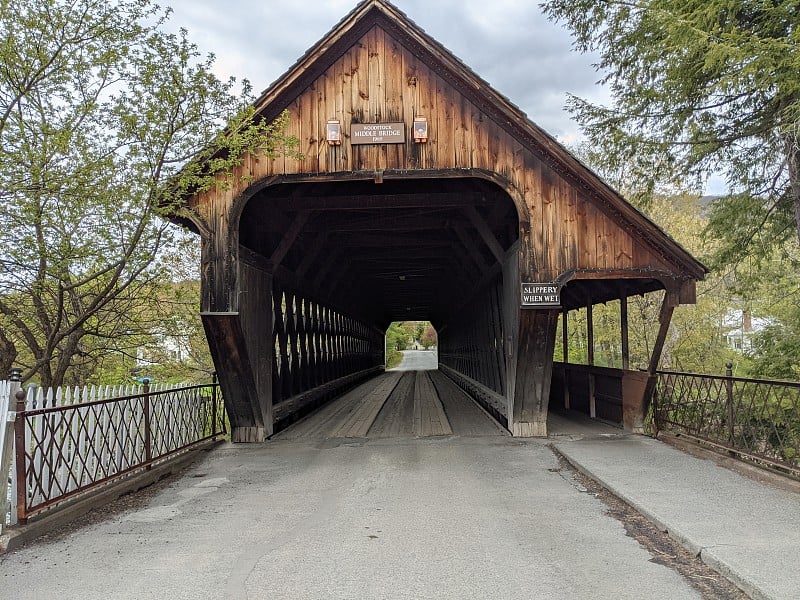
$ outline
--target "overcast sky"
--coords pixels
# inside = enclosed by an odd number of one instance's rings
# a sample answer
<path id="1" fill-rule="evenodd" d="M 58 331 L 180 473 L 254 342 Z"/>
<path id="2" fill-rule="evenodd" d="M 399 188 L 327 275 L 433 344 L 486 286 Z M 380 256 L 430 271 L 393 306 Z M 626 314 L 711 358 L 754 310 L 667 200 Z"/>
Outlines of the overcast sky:
<path id="1" fill-rule="evenodd" d="M 591 65 L 592 57 L 582 55 L 571 49 L 571 38 L 563 28 L 547 20 L 541 13 L 535 0 L 394 0 L 396 6 L 525 112 L 528 117 L 564 143 L 573 143 L 578 137 L 578 128 L 563 109 L 567 92 L 594 99 L 605 99 L 602 89 L 594 84 L 600 78 Z M 191 38 L 203 52 L 213 52 L 217 58 L 217 73 L 222 79 L 231 76 L 250 79 L 257 94 L 274 81 L 357 4 L 357 0 L 164 0 L 174 11 L 170 26 L 188 28 Z"/>

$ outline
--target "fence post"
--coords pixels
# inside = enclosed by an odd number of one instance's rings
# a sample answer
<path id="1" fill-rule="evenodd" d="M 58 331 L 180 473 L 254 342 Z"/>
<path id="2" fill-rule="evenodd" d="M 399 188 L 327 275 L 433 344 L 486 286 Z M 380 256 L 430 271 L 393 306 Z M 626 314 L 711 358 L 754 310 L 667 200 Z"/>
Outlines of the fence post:
<path id="1" fill-rule="evenodd" d="M 143 401 L 144 423 L 144 437 L 145 455 L 146 469 L 149 470 L 151 469 L 150 461 L 152 460 L 151 420 L 150 412 L 151 414 L 150 397 L 150 382 L 149 378 L 144 378 L 143 383 L 143 392 L 144 396 Z"/>
<path id="2" fill-rule="evenodd" d="M 216 371 L 212 373 L 212 429 L 211 434 L 215 436 L 215 439 L 218 431 L 217 414 L 217 375 Z"/>
<path id="3" fill-rule="evenodd" d="M 0 534 L 5 527 L 6 514 L 8 510 L 14 511 L 13 500 L 9 505 L 7 501 L 9 490 L 8 486 L 14 452 L 15 441 L 14 430 L 16 417 L 15 394 L 21 387 L 21 369 L 15 369 L 10 370 L 9 381 L 10 385 L 7 389 L 7 397 L 0 398 L 0 506 L 4 507 L 0 513 Z M 10 514 L 10 521 L 12 525 L 16 522 L 16 514 Z M 12 495 L 13 493 L 13 481 L 16 476 L 15 469 L 12 474 Z"/>
<path id="4" fill-rule="evenodd" d="M 726 381 L 727 403 L 728 438 L 729 445 L 733 448 L 734 446 L 734 420 L 735 416 L 734 411 L 733 382 L 732 362 L 726 362 Z"/>
<path id="5" fill-rule="evenodd" d="M 23 525 L 27 523 L 27 486 L 25 468 L 26 453 L 25 442 L 25 428 L 26 424 L 24 416 L 26 400 L 26 392 L 20 387 L 15 394 L 16 403 L 15 412 L 16 412 L 14 424 L 15 440 L 15 468 L 17 492 L 17 522 Z"/>

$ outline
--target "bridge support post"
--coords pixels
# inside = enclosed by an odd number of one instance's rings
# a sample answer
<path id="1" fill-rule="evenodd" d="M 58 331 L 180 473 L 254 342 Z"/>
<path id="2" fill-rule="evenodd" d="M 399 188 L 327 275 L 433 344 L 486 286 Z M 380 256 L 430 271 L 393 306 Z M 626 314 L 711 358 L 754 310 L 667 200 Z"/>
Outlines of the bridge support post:
<path id="1" fill-rule="evenodd" d="M 273 340 L 272 276 L 264 264 L 241 259 L 241 249 L 233 251 L 229 248 L 214 248 L 204 237 L 203 252 L 202 307 L 201 316 L 213 361 L 218 375 L 226 411 L 231 425 L 231 441 L 236 442 L 262 442 L 273 433 L 272 379 Z"/>
<path id="2" fill-rule="evenodd" d="M 555 309 L 533 309 L 531 310 L 520 310 L 517 343 L 517 357 L 514 377 L 515 383 L 509 422 L 509 428 L 513 436 L 522 437 L 547 437 L 547 418 L 552 370 L 552 364 L 559 310 Z"/>

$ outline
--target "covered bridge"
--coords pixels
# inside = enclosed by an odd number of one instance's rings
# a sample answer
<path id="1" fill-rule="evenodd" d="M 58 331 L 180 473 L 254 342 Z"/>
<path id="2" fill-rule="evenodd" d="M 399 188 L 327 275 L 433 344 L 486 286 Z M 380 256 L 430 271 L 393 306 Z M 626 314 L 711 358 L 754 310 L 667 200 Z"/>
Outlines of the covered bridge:
<path id="1" fill-rule="evenodd" d="M 299 138 L 302 158 L 246 158 L 230 190 L 212 190 L 189 198 L 176 220 L 186 223 L 202 237 L 202 318 L 221 383 L 234 441 L 257 441 L 360 380 L 381 372 L 384 364 L 384 334 L 391 321 L 431 320 L 439 333 L 439 368 L 487 407 L 516 436 L 546 436 L 557 322 L 567 311 L 619 298 L 666 289 L 650 374 L 655 370 L 674 306 L 695 301 L 695 282 L 704 277 L 704 267 L 463 63 L 385 0 L 364 0 L 257 100 L 257 114 L 270 121 L 288 109 L 290 134 Z M 618 375 L 628 427 L 635 427 L 645 408 L 647 375 L 628 371 L 626 363 Z M 569 395 L 570 381 L 561 365 L 554 375 L 559 398 Z M 573 379 L 587 389 L 572 394 L 592 396 L 593 377 Z"/>

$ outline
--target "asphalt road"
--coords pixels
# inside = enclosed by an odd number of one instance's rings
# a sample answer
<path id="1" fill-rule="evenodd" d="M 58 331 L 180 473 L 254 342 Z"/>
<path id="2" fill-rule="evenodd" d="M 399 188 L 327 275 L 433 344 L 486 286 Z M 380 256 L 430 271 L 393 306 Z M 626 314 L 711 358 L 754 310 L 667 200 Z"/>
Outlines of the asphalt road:
<path id="1" fill-rule="evenodd" d="M 0 557 L 0 597 L 20 600 L 56 597 L 60 599 L 219 599 L 470 598 L 574 600 L 578 598 L 609 599 L 680 599 L 700 597 L 678 573 L 657 563 L 607 512 L 602 502 L 565 471 L 544 442 L 506 437 L 445 437 L 436 438 L 332 439 L 313 441 L 280 440 L 256 445 L 222 446 L 131 510 Z"/>
<path id="2" fill-rule="evenodd" d="M 436 350 L 422 351 L 410 350 L 402 351 L 403 357 L 400 364 L 394 370 L 436 370 L 438 367 L 438 355 Z"/>

